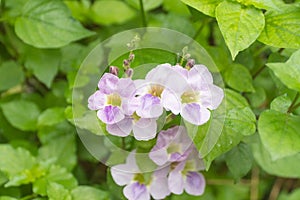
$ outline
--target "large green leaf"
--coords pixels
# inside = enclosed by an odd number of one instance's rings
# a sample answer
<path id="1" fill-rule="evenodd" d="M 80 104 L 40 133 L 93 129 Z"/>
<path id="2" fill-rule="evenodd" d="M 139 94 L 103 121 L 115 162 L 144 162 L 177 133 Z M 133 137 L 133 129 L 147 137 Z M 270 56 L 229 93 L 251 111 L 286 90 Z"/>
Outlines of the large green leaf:
<path id="1" fill-rule="evenodd" d="M 39 149 L 39 154 L 38 159 L 46 161 L 47 160 L 51 160 L 51 159 L 55 160 L 55 164 L 64 167 L 69 170 L 72 170 L 76 163 L 76 158 L 75 151 L 76 153 L 75 139 L 73 135 L 65 135 L 67 136 L 63 136 L 54 139 L 47 144 L 43 146 Z"/>
<path id="2" fill-rule="evenodd" d="M 57 50 L 45 50 L 33 48 L 27 48 L 26 50 L 26 54 L 25 67 L 28 69 L 32 70 L 34 75 L 49 88 L 51 87 L 52 83 L 53 80 L 58 71 L 58 67 L 60 62 L 61 56 L 60 52 Z"/>
<path id="3" fill-rule="evenodd" d="M 289 6 L 281 6 L 281 10 L 271 10 L 265 13 L 265 18 L 266 20 L 265 27 L 260 36 L 258 40 L 268 45 L 281 48 L 300 48 L 300 7 L 295 6 L 291 5 Z"/>
<path id="4" fill-rule="evenodd" d="M 280 10 L 281 5 L 284 4 L 282 1 L 278 0 L 236 0 L 236 1 L 245 5 L 248 6 L 252 5 L 260 9 L 271 10 Z"/>
<path id="5" fill-rule="evenodd" d="M 39 127 L 44 126 L 52 126 L 61 122 L 65 120 L 65 118 L 64 114 L 65 108 L 61 107 L 52 107 L 54 108 L 49 108 L 46 110 L 39 116 L 38 121 L 38 125 Z"/>
<path id="6" fill-rule="evenodd" d="M 72 198 L 69 191 L 61 185 L 53 182 L 50 182 L 47 188 L 47 194 L 49 198 L 49 200 L 72 200 Z"/>
<path id="7" fill-rule="evenodd" d="M 262 113 L 259 119 L 258 124 L 258 130 L 263 144 L 266 149 L 270 154 L 272 159 L 275 160 L 288 156 L 296 154 L 300 152 L 300 135 L 299 131 L 300 127 L 300 116 L 297 116 L 290 114 L 278 112 L 278 111 L 269 110 Z"/>
<path id="8" fill-rule="evenodd" d="M 37 124 L 37 120 L 40 113 L 40 111 L 38 107 L 35 103 L 29 101 L 23 100 L 17 100 L 2 104 L 1 107 L 6 118 L 13 126 L 19 129 L 26 131 L 36 130 Z"/>
<path id="9" fill-rule="evenodd" d="M 218 5 L 216 9 L 216 17 L 221 31 L 227 45 L 231 53 L 233 60 L 239 52 L 247 48 L 257 39 L 264 27 L 265 20 L 262 11 L 253 7 L 246 7 L 241 5 L 241 4 L 228 1 L 224 1 Z"/>
<path id="10" fill-rule="evenodd" d="M 267 65 L 282 82 L 288 87 L 295 90 L 300 91 L 300 50 L 299 50 L 292 54 L 292 55 L 288 61 L 284 63 L 268 63 Z"/>
<path id="11" fill-rule="evenodd" d="M 247 174 L 250 170 L 252 166 L 253 157 L 252 156 L 251 150 L 248 145 L 244 143 L 240 143 L 240 144 L 229 151 L 226 155 L 226 163 L 230 171 L 233 175 L 235 179 L 239 179 Z"/>
<path id="12" fill-rule="evenodd" d="M 215 10 L 219 3 L 223 1 L 221 0 L 181 0 L 181 1 L 189 6 L 194 8 L 207 15 L 214 17 L 215 15 Z"/>
<path id="13" fill-rule="evenodd" d="M 73 41 L 77 40 L 93 35 L 94 33 L 83 28 L 81 24 L 77 21 L 72 18 L 69 10 L 65 4 L 61 1 L 43 0 L 33 0 L 27 2 L 23 8 L 22 16 L 18 17 L 15 23 L 15 30 L 17 35 L 26 43 L 39 48 L 53 48 L 60 47 L 64 46 Z"/>
<path id="14" fill-rule="evenodd" d="M 252 82 L 252 77 L 248 69 L 244 66 L 240 64 L 230 64 L 232 65 L 228 66 L 225 72 L 224 77 L 226 83 L 232 88 L 238 91 L 243 92 L 253 92 L 254 90 L 254 88 Z"/>
<path id="15" fill-rule="evenodd" d="M 296 178 L 300 178 L 300 169 L 299 171 L 300 165 L 300 153 L 296 154 L 295 155 L 282 158 L 275 161 L 272 161 L 270 154 L 268 152 L 260 142 L 255 142 L 257 143 L 252 144 L 252 147 L 253 155 L 256 161 L 263 170 L 272 175 L 280 176 L 283 177 Z"/>
<path id="16" fill-rule="evenodd" d="M 213 160 L 217 157 L 228 151 L 238 144 L 244 137 L 255 133 L 256 127 L 256 119 L 254 114 L 250 108 L 245 98 L 244 98 L 239 94 L 230 90 L 226 90 L 225 97 L 226 113 L 225 118 L 224 125 L 216 144 L 214 144 L 213 148 L 204 158 L 207 168 L 208 168 Z M 215 130 L 220 131 L 220 128 Z"/>
<path id="17" fill-rule="evenodd" d="M 110 199 L 108 193 L 104 191 L 97 189 L 93 187 L 85 186 L 79 186 L 71 191 L 72 197 L 73 200 L 108 200 Z"/>
<path id="18" fill-rule="evenodd" d="M 0 65 L 0 91 L 9 89 L 23 82 L 24 80 L 24 74 L 22 68 L 16 63 L 12 61 L 7 61 L 9 62 L 5 62 Z"/>
<path id="19" fill-rule="evenodd" d="M 102 1 L 95 1 L 91 8 L 92 12 L 91 17 L 94 22 L 98 24 L 105 25 L 117 24 L 121 24 L 133 18 L 136 14 L 136 12 L 124 2 L 115 0 L 104 0 Z"/>
<path id="20" fill-rule="evenodd" d="M 143 2 L 143 6 L 145 11 L 148 11 L 154 9 L 158 7 L 162 4 L 163 0 L 154 0 L 148 1 L 150 0 L 142 0 Z M 137 9 L 140 9 L 140 1 L 138 0 L 126 0 L 126 2 L 129 2 L 127 3 Z"/>

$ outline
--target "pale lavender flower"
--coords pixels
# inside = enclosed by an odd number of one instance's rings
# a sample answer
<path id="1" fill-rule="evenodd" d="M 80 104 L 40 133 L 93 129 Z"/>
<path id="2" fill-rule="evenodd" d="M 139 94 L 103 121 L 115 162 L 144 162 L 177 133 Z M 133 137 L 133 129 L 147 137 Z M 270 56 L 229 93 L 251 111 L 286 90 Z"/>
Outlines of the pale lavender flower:
<path id="1" fill-rule="evenodd" d="M 99 89 L 93 94 L 89 97 L 88 101 L 88 105 L 89 109 L 93 110 L 97 110 L 97 115 L 99 119 L 103 122 L 107 124 L 114 124 L 119 122 L 125 118 L 126 113 L 126 109 L 123 109 L 123 102 L 127 99 L 134 95 L 135 90 L 135 86 L 132 80 L 128 78 L 122 78 L 120 79 L 116 76 L 110 73 L 105 73 L 101 78 L 98 84 Z"/>
<path id="2" fill-rule="evenodd" d="M 191 151 L 191 146 L 193 146 L 193 143 L 187 134 L 185 127 L 181 126 L 176 126 L 172 128 L 167 129 L 169 130 L 162 131 L 158 134 L 157 141 L 155 145 L 151 150 L 149 154 L 149 156 L 152 160 L 154 162 L 158 165 L 160 166 L 171 162 L 179 162 L 185 160 L 189 155 Z"/>
<path id="3" fill-rule="evenodd" d="M 189 122 L 196 125 L 201 125 L 205 123 L 209 120 L 210 116 L 210 110 L 213 110 L 217 108 L 223 100 L 224 94 L 223 90 L 217 86 L 213 84 L 213 79 L 211 74 L 208 70 L 204 65 L 195 65 L 189 70 L 185 69 L 178 65 L 172 67 L 173 70 L 182 75 L 182 76 L 189 85 L 183 89 L 185 90 L 179 89 L 175 86 L 170 89 L 165 89 L 164 93 L 161 96 L 164 108 L 171 111 L 176 115 L 180 113 L 183 118 Z M 178 80 L 174 78 L 174 82 L 180 81 L 178 78 Z"/>
<path id="4" fill-rule="evenodd" d="M 133 151 L 128 156 L 125 164 L 116 165 L 111 168 L 111 173 L 114 180 L 117 184 L 121 186 L 125 186 L 123 190 L 123 193 L 126 198 L 130 200 L 150 200 L 150 195 L 155 199 L 162 199 L 169 195 L 170 191 L 168 187 L 168 181 L 167 177 L 168 169 L 161 169 L 153 172 L 149 180 L 145 178 L 139 169 L 136 163 L 135 155 L 135 151 Z"/>
<path id="5" fill-rule="evenodd" d="M 179 74 L 173 70 L 170 64 L 161 64 L 156 67 L 147 73 L 145 80 L 136 80 L 135 83 L 137 88 L 137 92 L 138 98 L 140 102 L 137 108 L 136 112 L 140 117 L 145 118 L 156 118 L 160 116 L 163 112 L 163 103 L 161 98 L 164 94 L 166 88 L 171 88 L 175 87 L 179 91 L 183 91 L 185 87 L 185 79 Z M 177 80 L 177 82 L 173 80 Z"/>
<path id="6" fill-rule="evenodd" d="M 197 195 L 202 195 L 204 193 L 205 185 L 206 185 L 204 177 L 201 173 L 197 172 L 204 169 L 204 165 L 202 161 L 199 157 L 199 155 L 196 149 L 194 148 L 188 158 L 188 159 L 178 163 L 175 163 L 175 167 L 169 174 L 168 179 L 168 183 L 170 191 L 175 194 L 182 194 L 184 190 L 189 194 L 192 195 L 199 196 Z"/>

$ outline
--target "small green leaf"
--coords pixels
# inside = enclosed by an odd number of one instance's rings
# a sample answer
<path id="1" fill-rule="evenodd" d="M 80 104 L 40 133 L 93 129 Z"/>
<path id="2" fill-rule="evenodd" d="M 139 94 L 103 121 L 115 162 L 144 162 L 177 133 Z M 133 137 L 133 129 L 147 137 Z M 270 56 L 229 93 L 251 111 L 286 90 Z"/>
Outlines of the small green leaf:
<path id="1" fill-rule="evenodd" d="M 5 62 L 0 65 L 0 91 L 9 89 L 23 82 L 24 80 L 24 74 L 22 68 L 16 63 L 12 61 L 7 61 L 9 62 Z"/>
<path id="2" fill-rule="evenodd" d="M 53 108 L 49 108 L 46 110 L 39 116 L 38 121 L 38 126 L 52 126 L 61 122 L 65 120 L 65 116 L 64 111 L 65 113 L 65 108 L 59 107 L 55 107 Z"/>
<path id="3" fill-rule="evenodd" d="M 15 23 L 15 31 L 18 36 L 26 43 L 39 48 L 56 48 L 64 46 L 74 41 L 93 35 L 94 33 L 83 28 L 81 24 L 77 21 L 72 18 L 70 11 L 67 7 L 62 1 L 42 0 L 34 0 L 32 1 L 28 1 L 23 8 L 22 16 L 18 17 Z"/>
<path id="4" fill-rule="evenodd" d="M 51 159 L 55 160 L 55 164 L 56 164 L 69 170 L 72 170 L 76 163 L 76 156 L 75 151 L 76 153 L 75 139 L 73 135 L 65 135 L 67 136 L 62 136 L 58 138 L 56 138 L 52 140 L 47 144 L 46 144 L 39 149 L 39 154 L 38 159 L 46 161 L 46 160 Z"/>
<path id="5" fill-rule="evenodd" d="M 61 56 L 60 52 L 57 50 L 45 50 L 33 48 L 27 48 L 26 50 L 25 67 L 28 69 L 32 70 L 34 75 L 49 88 L 51 87 L 52 83 L 52 82 L 58 71 L 58 67 L 60 62 Z"/>
<path id="6" fill-rule="evenodd" d="M 228 1 L 224 1 L 218 5 L 216 9 L 216 17 L 221 31 L 227 45 L 228 46 L 232 56 L 233 61 L 240 50 L 241 51 L 247 48 L 257 39 L 264 27 L 264 16 L 261 10 L 257 9 L 253 7 L 245 7 L 240 4 Z"/>
<path id="7" fill-rule="evenodd" d="M 224 76 L 225 82 L 232 88 L 240 92 L 254 92 L 254 89 L 252 81 L 252 77 L 248 69 L 244 66 L 240 64 L 231 64 L 226 70 Z"/>
<path id="8" fill-rule="evenodd" d="M 271 105 L 271 110 L 277 111 L 279 112 L 286 113 L 288 110 L 292 102 L 290 98 L 286 95 L 288 94 L 285 94 L 277 97 L 272 101 L 270 107 Z"/>
<path id="9" fill-rule="evenodd" d="M 296 178 L 300 178 L 300 172 L 299 167 L 300 169 L 300 164 L 299 159 L 300 161 L 300 155 L 299 153 L 292 156 L 285 157 L 277 160 L 275 161 L 272 160 L 270 155 L 268 152 L 260 142 L 257 142 L 252 144 L 252 149 L 253 155 L 256 161 L 263 170 L 272 175 L 280 176 L 281 177 Z"/>
<path id="10" fill-rule="evenodd" d="M 69 191 L 62 186 L 62 185 L 55 183 L 52 182 L 51 184 L 50 182 L 47 188 L 47 194 L 49 198 L 49 200 L 72 200 L 72 198 Z"/>
<path id="11" fill-rule="evenodd" d="M 300 129 L 300 116 L 296 116 L 291 114 L 283 113 L 277 111 L 271 110 L 267 110 L 261 114 L 258 123 L 258 130 L 263 144 L 266 149 L 270 153 L 272 160 L 276 160 L 287 156 L 291 156 L 300 152 L 300 134 L 298 130 Z"/>
<path id="12" fill-rule="evenodd" d="M 266 20 L 265 27 L 258 39 L 261 42 L 271 46 L 282 48 L 293 48 L 297 49 L 300 48 L 300 28 L 299 24 L 300 16 L 300 7 L 292 5 L 289 6 L 285 5 L 281 6 L 280 10 L 271 10 L 265 13 L 265 18 Z"/>
<path id="13" fill-rule="evenodd" d="M 240 144 L 229 151 L 226 155 L 226 163 L 230 171 L 233 175 L 236 180 L 240 179 L 241 178 L 247 174 L 250 170 L 252 166 L 252 162 L 253 160 L 251 152 L 251 150 L 248 145 L 244 143 L 240 143 Z"/>
<path id="14" fill-rule="evenodd" d="M 281 81 L 283 83 L 288 87 L 291 89 L 295 90 L 300 91 L 300 50 L 299 50 L 292 54 L 292 55 L 287 62 L 283 63 L 268 63 L 267 65 Z"/>
<path id="15" fill-rule="evenodd" d="M 73 175 L 64 168 L 63 168 L 59 166 L 53 165 L 50 163 L 47 164 L 50 165 L 51 165 L 47 171 L 47 174 L 34 182 L 33 185 L 33 192 L 37 194 L 43 195 L 43 196 L 47 194 L 47 188 L 49 183 L 56 183 L 61 185 L 65 188 L 70 190 L 74 188 L 78 185 L 77 181 Z"/>
<path id="16" fill-rule="evenodd" d="M 194 8 L 207 15 L 214 17 L 215 15 L 215 10 L 218 5 L 218 4 L 222 2 L 222 0 L 189 0 L 181 0 L 181 1 L 189 6 Z"/>
<path id="17" fill-rule="evenodd" d="M 91 17 L 94 22 L 103 25 L 121 24 L 133 18 L 136 14 L 136 12 L 125 3 L 121 1 L 113 0 L 105 0 L 101 1 L 95 1 L 91 8 L 92 12 Z"/>
<path id="18" fill-rule="evenodd" d="M 1 107 L 5 116 L 10 123 L 15 127 L 22 130 L 27 131 L 29 131 L 36 130 L 37 122 L 38 117 L 40 113 L 40 111 L 37 105 L 32 102 L 23 100 L 15 100 L 10 102 L 2 104 Z"/>
<path id="19" fill-rule="evenodd" d="M 79 186 L 71 191 L 72 197 L 73 200 L 108 200 L 110 199 L 108 193 L 108 192 L 94 188 L 95 187 L 83 186 Z"/>
<path id="20" fill-rule="evenodd" d="M 278 198 L 278 200 L 299 200 L 300 198 L 300 189 L 295 189 L 295 190 L 288 194 L 287 195 L 285 191 L 283 191 L 281 192 Z"/>

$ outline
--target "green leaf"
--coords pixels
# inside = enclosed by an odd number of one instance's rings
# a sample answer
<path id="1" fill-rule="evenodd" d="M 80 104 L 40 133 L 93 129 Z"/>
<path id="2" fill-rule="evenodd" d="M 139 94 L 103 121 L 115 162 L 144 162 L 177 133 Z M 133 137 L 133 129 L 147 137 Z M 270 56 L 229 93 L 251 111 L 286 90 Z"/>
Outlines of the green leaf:
<path id="1" fill-rule="evenodd" d="M 72 197 L 73 200 L 108 200 L 110 199 L 108 193 L 105 191 L 100 190 L 93 187 L 85 186 L 79 186 L 71 191 Z"/>
<path id="2" fill-rule="evenodd" d="M 231 64 L 226 70 L 224 74 L 224 78 L 226 83 L 232 88 L 240 92 L 254 92 L 254 89 L 252 81 L 252 77 L 248 69 L 244 66 L 240 64 Z"/>
<path id="3" fill-rule="evenodd" d="M 60 167 L 61 166 L 52 165 L 51 163 L 47 163 L 48 165 L 50 164 L 50 166 L 45 176 L 37 180 L 33 183 L 33 192 L 37 194 L 43 195 L 43 196 L 47 194 L 47 188 L 49 183 L 56 183 L 61 185 L 65 188 L 70 190 L 74 188 L 78 185 L 77 181 L 73 175 L 64 168 Z"/>
<path id="4" fill-rule="evenodd" d="M 181 1 L 189 6 L 194 8 L 199 11 L 207 15 L 214 17 L 215 15 L 215 10 L 218 5 L 218 4 L 222 2 L 222 0 L 189 0 L 181 0 Z"/>
<path id="5" fill-rule="evenodd" d="M 292 156 L 285 157 L 277 160 L 275 161 L 272 160 L 270 155 L 268 152 L 260 142 L 257 142 L 252 144 L 252 149 L 253 155 L 256 161 L 263 170 L 272 175 L 277 175 L 275 176 L 294 178 L 300 178 L 300 169 L 299 171 L 300 165 L 300 155 L 299 153 Z"/>
<path id="6" fill-rule="evenodd" d="M 69 191 L 62 186 L 62 185 L 55 183 L 49 183 L 48 187 L 47 188 L 47 194 L 49 198 L 49 200 L 72 200 L 72 198 Z"/>
<path id="7" fill-rule="evenodd" d="M 264 16 L 261 10 L 259 10 L 253 7 L 245 7 L 240 4 L 232 2 L 226 1 L 221 2 L 216 9 L 216 18 L 221 31 L 227 45 L 228 46 L 232 56 L 233 61 L 240 50 L 241 51 L 247 48 L 257 39 L 264 27 Z"/>
<path id="8" fill-rule="evenodd" d="M 246 144 L 244 143 L 240 143 L 240 144 L 229 151 L 226 155 L 225 160 L 226 158 L 226 163 L 230 171 L 233 175 L 236 180 L 240 179 L 241 178 L 247 174 L 250 170 L 251 169 L 253 160 L 251 151 L 250 147 Z"/>
<path id="9" fill-rule="evenodd" d="M 285 193 L 287 192 L 282 191 L 279 196 L 278 199 L 279 200 L 299 200 L 300 198 L 300 189 L 295 189 L 292 193 L 288 194 Z"/>
<path id="10" fill-rule="evenodd" d="M 39 116 L 38 121 L 38 126 L 52 126 L 61 122 L 65 120 L 64 111 L 65 113 L 65 108 L 59 107 L 55 107 L 53 108 L 49 108 L 46 110 Z"/>
<path id="11" fill-rule="evenodd" d="M 282 1 L 278 0 L 235 0 L 238 2 L 247 6 L 253 5 L 254 6 L 257 8 L 261 9 L 270 10 L 280 10 L 281 7 L 284 3 Z"/>
<path id="12" fill-rule="evenodd" d="M 60 63 L 61 55 L 59 51 L 57 50 L 45 50 L 33 48 L 27 48 L 26 50 L 25 67 L 28 69 L 32 70 L 34 75 L 43 83 L 49 88 L 51 87 L 52 83 L 52 82 L 58 71 L 58 67 Z"/>
<path id="13" fill-rule="evenodd" d="M 0 170 L 6 173 L 11 177 L 27 169 L 31 169 L 35 164 L 35 158 L 26 150 L 22 148 L 19 148 L 15 149 L 9 145 L 3 144 L 1 145 L 0 146 L 0 161 L 1 159 L 0 166 Z"/>
<path id="14" fill-rule="evenodd" d="M 26 43 L 39 48 L 56 48 L 64 46 L 74 41 L 93 35 L 94 33 L 83 28 L 81 24 L 77 20 L 72 19 L 71 14 L 69 10 L 65 4 L 61 1 L 43 0 L 35 0 L 31 1 L 28 1 L 23 8 L 22 16 L 18 17 L 15 23 L 15 31 L 18 36 Z"/>
<path id="15" fill-rule="evenodd" d="M 98 24 L 104 25 L 121 24 L 133 18 L 136 14 L 136 12 L 132 9 L 125 3 L 121 1 L 113 0 L 105 0 L 101 1 L 95 1 L 91 8 L 92 12 L 91 17 L 94 22 Z"/>
<path id="16" fill-rule="evenodd" d="M 6 196 L 2 196 L 1 195 L 0 200 L 18 200 L 15 198 Z"/>
<path id="17" fill-rule="evenodd" d="M 245 98 L 239 94 L 230 90 L 225 90 L 225 100 L 226 110 L 226 114 L 224 124 L 221 130 L 222 130 L 221 134 L 218 139 L 216 144 L 214 145 L 212 150 L 204 158 L 208 169 L 213 160 L 217 157 L 228 151 L 238 144 L 239 144 L 242 139 L 246 136 L 254 134 L 256 130 L 256 119 L 254 114 L 250 108 Z M 220 131 L 220 128 L 215 130 Z M 222 121 L 218 122 L 222 124 Z"/>
<path id="18" fill-rule="evenodd" d="M 24 80 L 24 74 L 22 68 L 18 64 L 13 61 L 7 61 L 9 62 L 5 62 L 0 65 L 0 91 L 9 89 L 23 82 Z"/>
<path id="19" fill-rule="evenodd" d="M 300 50 L 299 50 L 292 54 L 292 55 L 287 62 L 283 63 L 268 63 L 267 65 L 281 81 L 283 83 L 288 87 L 291 89 L 295 90 L 300 91 L 300 78 L 299 80 L 300 74 Z"/>
<path id="20" fill-rule="evenodd" d="M 10 102 L 2 104 L 1 107 L 5 116 L 10 123 L 15 127 L 25 131 L 29 131 L 36 130 L 37 122 L 38 117 L 40 113 L 40 111 L 37 105 L 32 102 L 24 100 L 15 100 Z"/>
<path id="21" fill-rule="evenodd" d="M 181 1 L 179 0 L 164 0 L 163 2 L 163 6 L 164 10 L 169 11 L 167 12 L 171 12 L 181 15 L 186 16 L 190 16 L 190 13 L 187 6 Z"/>
<path id="22" fill-rule="evenodd" d="M 300 116 L 296 116 L 294 115 L 271 110 L 267 110 L 261 114 L 258 123 L 258 130 L 263 144 L 266 149 L 270 153 L 272 160 L 276 160 L 284 157 L 289 156 L 296 154 L 300 152 L 300 134 L 298 130 L 300 129 Z"/>
<path id="23" fill-rule="evenodd" d="M 145 11 L 149 11 L 154 9 L 158 7 L 162 4 L 163 0 L 150 0 L 152 1 L 146 0 L 142 0 L 143 2 L 143 6 Z M 126 0 L 127 3 L 137 9 L 140 10 L 140 1 L 138 0 Z"/>
<path id="24" fill-rule="evenodd" d="M 73 135 L 65 135 L 67 136 L 62 136 L 58 138 L 56 138 L 52 140 L 47 144 L 43 146 L 39 149 L 39 155 L 37 159 L 47 161 L 45 160 L 51 159 L 55 160 L 55 164 L 56 164 L 69 170 L 72 170 L 76 163 L 76 153 L 75 155 L 76 150 L 75 139 Z"/>
<path id="25" fill-rule="evenodd" d="M 278 112 L 287 113 L 288 110 L 292 102 L 290 98 L 286 95 L 288 94 L 285 94 L 277 97 L 272 101 L 270 106 L 271 110 L 278 111 Z"/>
<path id="26" fill-rule="evenodd" d="M 289 6 L 281 6 L 281 10 L 271 10 L 265 13 L 265 18 L 266 20 L 265 27 L 258 39 L 259 41 L 271 46 L 282 48 L 296 48 L 294 49 L 300 48 L 300 27 L 299 23 L 300 19 L 300 7 L 295 6 L 291 5 Z"/>

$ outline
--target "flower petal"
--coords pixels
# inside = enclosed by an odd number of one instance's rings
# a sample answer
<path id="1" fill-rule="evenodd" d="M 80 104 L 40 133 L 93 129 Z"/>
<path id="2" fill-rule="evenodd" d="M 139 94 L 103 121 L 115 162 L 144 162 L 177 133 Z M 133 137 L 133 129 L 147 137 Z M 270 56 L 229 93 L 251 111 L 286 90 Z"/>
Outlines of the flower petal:
<path id="1" fill-rule="evenodd" d="M 203 85 L 213 84 L 213 78 L 211 74 L 207 68 L 206 66 L 202 65 L 194 65 L 192 69 L 189 72 L 188 77 L 188 81 L 195 90 L 200 89 L 204 86 Z"/>
<path id="2" fill-rule="evenodd" d="M 163 199 L 167 196 L 170 195 L 170 191 L 168 187 L 168 179 L 166 177 L 163 177 L 159 178 L 154 178 L 151 183 L 150 188 L 150 192 L 151 196 L 155 199 Z"/>
<path id="3" fill-rule="evenodd" d="M 160 166 L 164 165 L 168 160 L 168 153 L 166 148 L 161 148 L 163 149 L 160 149 L 149 152 L 149 156 L 151 160 L 155 163 Z"/>
<path id="4" fill-rule="evenodd" d="M 106 100 L 106 95 L 98 90 L 99 91 L 97 91 L 89 97 L 88 102 L 88 106 L 90 110 L 98 110 L 103 108 L 105 104 Z"/>
<path id="5" fill-rule="evenodd" d="M 174 170 L 170 172 L 168 179 L 168 183 L 170 191 L 175 194 L 182 194 L 183 192 L 184 186 L 184 182 L 183 177 L 181 173 L 181 171 Z"/>
<path id="6" fill-rule="evenodd" d="M 161 97 L 163 107 L 167 110 L 170 110 L 173 114 L 178 115 L 181 110 L 181 102 L 180 95 L 177 94 L 168 89 L 166 89 L 162 92 Z"/>
<path id="7" fill-rule="evenodd" d="M 113 124 L 107 124 L 106 129 L 111 135 L 119 136 L 121 137 L 125 137 L 129 135 L 132 129 L 132 119 L 128 117 L 125 117 L 125 118 L 117 123 Z"/>
<path id="8" fill-rule="evenodd" d="M 156 135 L 157 126 L 156 119 L 154 118 L 142 118 L 136 122 L 135 123 L 133 126 L 133 131 L 134 137 L 138 140 L 148 140 L 153 139 Z"/>
<path id="9" fill-rule="evenodd" d="M 150 200 L 150 195 L 145 185 L 137 182 L 131 184 L 126 186 L 123 190 L 123 192 L 125 196 L 128 200 Z"/>
<path id="10" fill-rule="evenodd" d="M 188 172 L 186 177 L 185 186 L 185 190 L 188 194 L 195 195 L 202 195 L 204 193 L 205 185 L 205 180 L 202 174 L 201 174 L 197 172 Z"/>
<path id="11" fill-rule="evenodd" d="M 101 78 L 98 84 L 98 86 L 99 90 L 105 94 L 110 94 L 115 92 L 117 88 L 117 86 L 119 79 L 118 77 L 110 73 L 105 73 Z"/>
<path id="12" fill-rule="evenodd" d="M 133 96 L 134 96 L 135 90 L 136 90 L 134 82 L 133 83 L 132 79 L 128 78 L 123 78 L 119 79 L 117 86 L 117 93 L 120 94 L 121 97 L 128 97 L 126 98 Z"/>
<path id="13" fill-rule="evenodd" d="M 161 102 L 159 98 L 151 95 L 152 94 L 147 94 L 143 96 L 142 96 L 140 100 L 141 105 L 139 107 L 136 111 L 139 116 L 145 118 L 155 118 L 160 116 L 163 112 L 163 108 L 161 104 Z"/>
<path id="14" fill-rule="evenodd" d="M 193 103 L 189 103 L 191 104 L 185 104 L 181 112 L 181 116 L 186 120 L 191 123 L 197 125 L 201 125 L 205 123 L 209 120 L 210 116 L 210 111 L 205 108 L 201 107 L 199 104 Z"/>
<path id="15" fill-rule="evenodd" d="M 125 117 L 124 115 L 121 111 L 119 107 L 110 105 L 108 106 L 106 106 L 102 109 L 97 112 L 97 115 L 99 119 L 103 122 L 107 124 L 114 124 L 120 121 Z"/>
<path id="16" fill-rule="evenodd" d="M 208 108 L 212 110 L 216 109 L 221 103 L 224 97 L 224 92 L 220 87 L 213 85 L 209 85 L 207 91 L 201 91 L 200 94 L 200 104 L 203 106 Z"/>
<path id="17" fill-rule="evenodd" d="M 112 177 L 117 184 L 121 186 L 128 184 L 132 181 L 134 177 L 134 173 L 132 173 L 129 165 L 125 164 L 122 164 L 114 166 L 111 169 L 111 173 Z"/>

